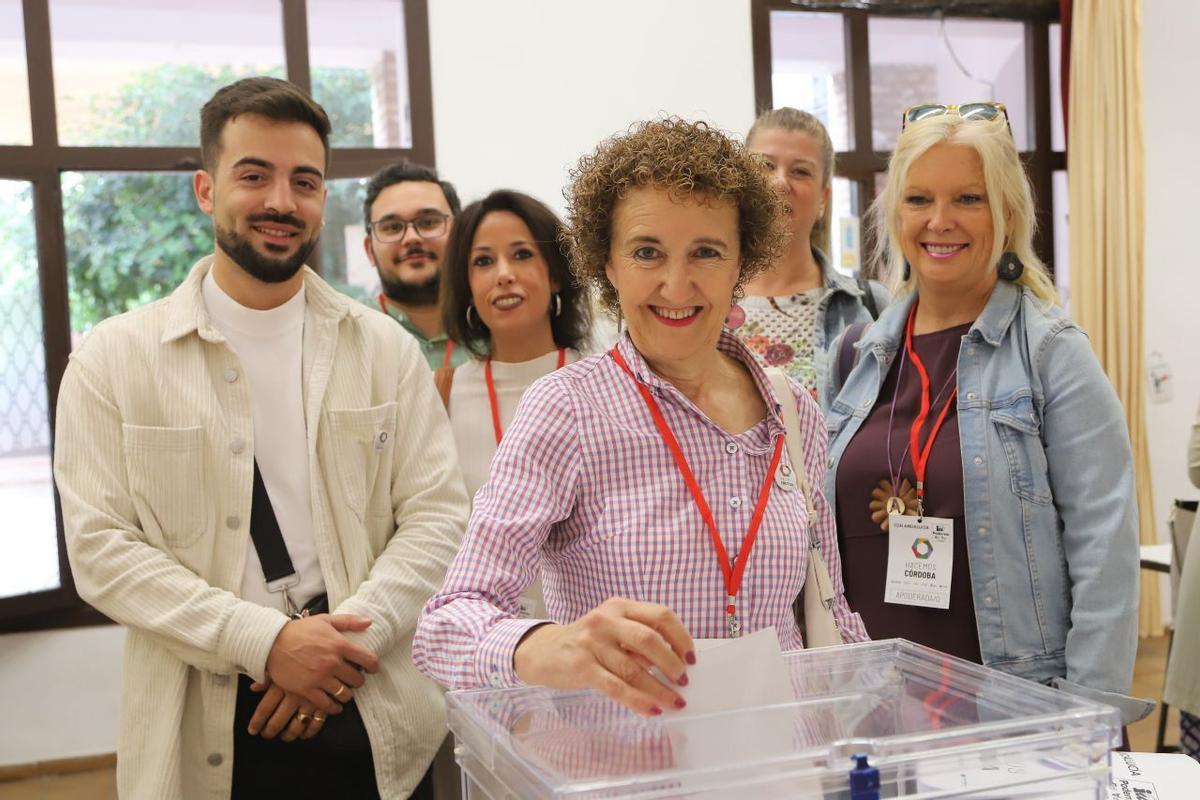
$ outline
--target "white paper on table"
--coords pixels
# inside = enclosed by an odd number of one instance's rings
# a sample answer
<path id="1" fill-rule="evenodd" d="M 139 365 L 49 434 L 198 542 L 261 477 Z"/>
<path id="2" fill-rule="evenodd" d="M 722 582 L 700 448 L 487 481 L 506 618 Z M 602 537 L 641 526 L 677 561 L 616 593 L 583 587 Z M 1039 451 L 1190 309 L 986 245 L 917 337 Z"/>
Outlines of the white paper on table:
<path id="1" fill-rule="evenodd" d="M 969 753 L 953 758 L 940 757 L 933 751 L 917 765 L 917 789 L 921 792 L 960 792 L 982 800 L 1009 800 L 1013 798 L 1054 798 L 1058 800 L 1095 800 L 1097 784 L 1080 777 L 1076 765 L 1031 752 L 1028 758 L 1011 757 L 999 758 L 989 753 Z"/>
<path id="2" fill-rule="evenodd" d="M 796 700 L 774 628 L 767 628 L 736 639 L 696 641 L 697 663 L 688 668 L 688 686 L 674 688 L 688 703 L 684 709 L 667 711 L 676 768 L 706 769 L 723 765 L 731 766 L 787 754 L 793 749 L 792 713 L 787 708 L 767 709 Z M 688 797 L 728 797 L 724 790 L 705 791 L 704 782 L 684 780 L 685 787 L 697 793 Z M 755 797 L 765 800 L 777 796 L 760 787 Z M 794 787 L 778 797 L 795 797 Z"/>
<path id="3" fill-rule="evenodd" d="M 925 791 L 948 790 L 971 791 L 974 798 L 1054 797 L 1058 800 L 1092 800 L 1095 796 L 1095 788 L 1075 788 L 1078 779 L 1068 777 L 1077 770 L 1073 765 L 1032 754 L 1027 761 L 1008 759 L 994 762 L 978 755 L 965 756 L 956 763 L 957 769 L 948 769 L 933 757 L 930 766 L 918 772 L 918 789 Z M 1111 757 L 1111 780 L 1103 797 L 1107 800 L 1195 800 L 1200 779 L 1200 764 L 1183 755 L 1173 754 L 1112 752 Z M 1063 788 L 1055 791 L 1055 781 Z M 996 794 L 988 793 L 988 789 L 998 790 Z"/>
<path id="4" fill-rule="evenodd" d="M 1200 783 L 1200 764 L 1186 755 L 1178 754 L 1113 752 L 1111 761 L 1112 774 L 1107 796 L 1111 800 L 1191 800 L 1197 796 L 1197 787 Z"/>

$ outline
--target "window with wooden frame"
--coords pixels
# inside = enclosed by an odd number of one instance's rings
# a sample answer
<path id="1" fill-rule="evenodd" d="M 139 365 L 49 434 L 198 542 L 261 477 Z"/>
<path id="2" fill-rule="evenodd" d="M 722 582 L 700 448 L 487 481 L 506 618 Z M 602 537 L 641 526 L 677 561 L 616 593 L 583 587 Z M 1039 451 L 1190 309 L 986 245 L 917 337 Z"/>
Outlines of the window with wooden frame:
<path id="1" fill-rule="evenodd" d="M 878 0 L 869 4 L 829 0 L 751 0 L 756 110 L 792 106 L 815 113 L 829 129 L 836 153 L 833 189 L 833 225 L 831 263 L 841 271 L 873 273 L 860 223 L 882 184 L 904 108 L 923 102 L 958 103 L 995 99 L 1007 105 L 1015 138 L 1033 186 L 1038 215 L 1037 253 L 1059 278 L 1060 291 L 1065 293 L 1066 259 L 1065 156 L 1059 71 L 1060 50 L 1057 0 L 961 0 L 957 2 Z"/>
<path id="2" fill-rule="evenodd" d="M 434 165 L 427 0 L 214 0 L 198 5 L 159 0 L 0 0 L 0 510 L 0 633 L 105 622 L 74 593 L 51 470 L 56 393 L 71 350 L 97 321 L 170 293 L 198 258 L 212 251 L 211 223 L 195 207 L 190 175 L 199 165 L 199 110 L 221 85 L 249 75 L 283 76 L 310 92 L 328 111 L 334 126 L 325 231 L 310 263 L 340 289 L 363 297 L 377 280 L 363 253 L 361 207 L 365 178 L 402 158 Z"/>

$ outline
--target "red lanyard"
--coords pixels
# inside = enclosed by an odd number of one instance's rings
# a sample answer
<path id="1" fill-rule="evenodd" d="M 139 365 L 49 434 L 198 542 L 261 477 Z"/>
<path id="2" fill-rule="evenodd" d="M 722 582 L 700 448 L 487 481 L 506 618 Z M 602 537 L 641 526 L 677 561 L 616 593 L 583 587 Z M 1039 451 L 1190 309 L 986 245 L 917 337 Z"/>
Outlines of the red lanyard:
<path id="1" fill-rule="evenodd" d="M 485 362 L 485 381 L 488 393 L 496 445 L 500 444 L 502 433 L 497 396 L 492 375 L 491 360 L 490 356 Z M 556 370 L 561 368 L 565 365 L 566 353 L 565 348 L 559 348 Z"/>
<path id="2" fill-rule="evenodd" d="M 775 473 L 781 458 L 784 442 L 783 435 L 776 438 L 772 459 L 761 488 L 752 518 L 736 562 L 731 563 L 711 511 L 678 443 L 667 423 L 657 402 L 648 388 L 635 377 L 618 350 L 615 346 L 611 353 L 616 364 L 630 376 L 646 404 L 662 438 L 670 451 L 707 528 L 722 571 L 727 595 L 726 616 L 728 636 L 732 639 L 740 634 L 740 624 L 736 611 L 736 600 L 748 560 L 764 516 Z"/>
<path id="3" fill-rule="evenodd" d="M 931 410 L 929 375 L 922 360 L 915 351 L 912 344 L 914 323 L 917 303 L 914 303 L 907 320 L 905 344 L 907 356 L 918 372 L 921 383 L 921 400 L 920 411 L 910 428 L 910 455 L 917 483 L 916 488 L 919 518 L 923 515 L 924 481 L 929 458 L 933 444 L 943 425 L 950 409 L 954 404 L 957 394 L 957 385 L 951 392 L 942 410 L 936 420 L 923 448 L 920 445 L 920 431 L 924 426 Z"/>
<path id="4" fill-rule="evenodd" d="M 443 370 L 451 365 L 451 358 L 454 348 L 454 342 L 451 340 L 447 340 L 442 366 Z M 385 301 L 384 293 L 380 293 L 377 299 L 382 312 L 392 317 L 389 311 Z"/>

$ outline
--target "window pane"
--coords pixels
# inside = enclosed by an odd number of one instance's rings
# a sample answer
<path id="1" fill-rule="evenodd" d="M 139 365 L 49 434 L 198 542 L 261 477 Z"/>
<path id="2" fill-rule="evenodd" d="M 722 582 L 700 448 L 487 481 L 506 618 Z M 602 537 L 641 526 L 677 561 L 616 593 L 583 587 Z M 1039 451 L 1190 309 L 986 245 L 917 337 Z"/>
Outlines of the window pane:
<path id="1" fill-rule="evenodd" d="M 814 113 L 829 129 L 835 150 L 842 151 L 853 149 L 847 104 L 843 26 L 843 15 L 836 13 L 773 11 L 770 15 L 770 26 L 772 65 L 772 96 L 775 107 L 790 106 Z"/>
<path id="2" fill-rule="evenodd" d="M 50 0 L 59 137 L 64 145 L 161 146 L 199 146 L 199 109 L 219 87 L 249 74 L 285 77 L 281 6 L 278 0 L 209 0 L 202 4 L 180 4 L 164 0 Z"/>
<path id="3" fill-rule="evenodd" d="M 890 150 L 895 143 L 904 109 L 920 103 L 957 104 L 982 100 L 997 100 L 1006 103 L 1018 149 L 1027 150 L 1028 111 L 1024 45 L 1024 23 L 1015 21 L 947 19 L 939 21 L 870 17 L 869 25 L 872 92 L 873 140 L 875 150 Z"/>
<path id="4" fill-rule="evenodd" d="M 6 519 L 0 527 L 0 598 L 59 587 L 59 556 L 51 472 L 50 439 L 42 329 L 41 306 L 30 183 L 0 180 L 0 506 Z"/>
<path id="5" fill-rule="evenodd" d="M 1070 283 L 1069 260 L 1069 198 L 1067 174 L 1065 170 L 1058 170 L 1053 173 L 1052 180 L 1053 210 L 1054 260 L 1055 281 L 1064 308 L 1069 312 L 1069 297 Z"/>
<path id="6" fill-rule="evenodd" d="M 333 130 L 331 142 L 336 147 L 408 148 L 412 146 L 404 7 L 402 0 L 310 0 L 307 9 L 313 97 L 330 113 Z"/>
<path id="7" fill-rule="evenodd" d="M 367 258 L 363 244 L 365 233 L 362 214 L 362 204 L 365 196 L 366 178 L 328 180 L 328 197 L 325 209 L 325 225 L 318 247 L 320 253 L 322 277 L 340 290 L 373 306 L 380 287 L 376 271 Z"/>
<path id="8" fill-rule="evenodd" d="M 72 335 L 77 337 L 106 317 L 118 314 L 170 293 L 181 282 L 197 259 L 213 251 L 211 220 L 200 212 L 193 193 L 191 173 L 66 173 L 62 177 L 64 224 L 66 238 Z"/>
<path id="9" fill-rule="evenodd" d="M 0 0 L 0 145 L 28 145 L 32 142 L 22 7 L 20 0 Z"/>
<path id="10" fill-rule="evenodd" d="M 1051 141 L 1052 149 L 1056 151 L 1065 151 L 1066 147 L 1062 98 L 1061 69 L 1061 25 L 1053 22 L 1049 27 L 1049 65 L 1051 88 Z"/>
<path id="11" fill-rule="evenodd" d="M 860 223 L 857 211 L 858 207 L 859 184 L 855 181 L 835 176 L 832 183 L 832 226 L 829 259 L 834 269 L 846 275 L 856 275 L 862 265 Z"/>

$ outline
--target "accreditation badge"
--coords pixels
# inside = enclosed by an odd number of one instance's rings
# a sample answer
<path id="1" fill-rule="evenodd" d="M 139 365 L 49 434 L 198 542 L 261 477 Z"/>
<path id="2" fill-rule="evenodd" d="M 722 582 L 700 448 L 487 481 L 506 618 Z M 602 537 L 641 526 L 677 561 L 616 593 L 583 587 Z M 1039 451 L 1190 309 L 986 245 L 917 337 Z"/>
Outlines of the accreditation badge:
<path id="1" fill-rule="evenodd" d="M 942 609 L 949 609 L 953 556 L 953 520 L 946 518 L 905 516 L 900 514 L 891 514 L 888 519 L 889 553 L 884 601 L 890 603 Z"/>
<path id="2" fill-rule="evenodd" d="M 775 474 L 774 480 L 777 487 L 782 490 L 788 492 L 795 491 L 798 487 L 798 480 L 796 472 L 790 463 L 788 458 L 782 458 Z"/>

